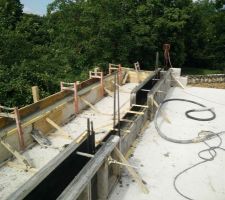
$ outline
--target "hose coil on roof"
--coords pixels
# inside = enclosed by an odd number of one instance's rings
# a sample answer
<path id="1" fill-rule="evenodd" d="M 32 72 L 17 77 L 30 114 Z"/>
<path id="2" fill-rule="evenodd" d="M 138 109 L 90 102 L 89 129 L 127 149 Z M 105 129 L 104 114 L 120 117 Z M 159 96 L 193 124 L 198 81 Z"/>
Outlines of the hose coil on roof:
<path id="1" fill-rule="evenodd" d="M 204 105 L 200 103 L 191 100 L 176 98 L 172 98 L 174 99 L 169 99 L 165 100 L 160 104 L 159 108 L 156 113 L 154 121 L 155 127 L 160 136 L 166 140 L 170 141 L 171 142 L 183 144 L 195 143 L 202 142 L 216 136 L 214 134 L 210 132 L 206 131 L 205 134 L 202 134 L 192 139 L 174 139 L 167 136 L 162 132 L 158 125 L 158 121 L 157 120 L 159 116 L 161 110 L 164 105 L 169 102 L 175 101 L 179 101 L 186 102 L 197 105 L 201 107 L 201 109 L 192 109 L 185 112 L 186 117 L 187 117 L 194 120 L 201 121 L 210 121 L 216 118 L 216 115 L 214 111 L 210 108 L 208 108 Z M 204 112 L 206 111 L 210 112 L 212 116 L 208 118 L 200 118 L 192 116 L 191 113 L 198 112 Z"/>

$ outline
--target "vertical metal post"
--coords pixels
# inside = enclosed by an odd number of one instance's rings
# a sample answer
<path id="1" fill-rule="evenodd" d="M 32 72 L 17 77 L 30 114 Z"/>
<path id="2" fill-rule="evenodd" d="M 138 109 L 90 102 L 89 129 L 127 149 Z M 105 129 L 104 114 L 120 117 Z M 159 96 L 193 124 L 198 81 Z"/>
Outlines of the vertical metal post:
<path id="1" fill-rule="evenodd" d="M 155 66 L 155 70 L 156 72 L 159 66 L 159 52 L 156 52 L 156 59 Z"/>
<path id="2" fill-rule="evenodd" d="M 118 116 L 118 134 L 120 137 L 120 104 L 119 89 L 119 77 L 117 77 L 117 110 L 118 114 L 117 112 Z"/>
<path id="3" fill-rule="evenodd" d="M 113 102 L 113 129 L 115 129 L 116 123 L 116 73 L 114 76 L 114 92 L 113 99 L 114 97 Z"/>
<path id="4" fill-rule="evenodd" d="M 101 94 L 103 98 L 104 96 L 104 82 L 103 78 L 104 80 L 103 76 L 103 72 L 100 72 L 101 78 L 100 77 L 101 90 Z"/>
<path id="5" fill-rule="evenodd" d="M 91 153 L 90 150 L 90 138 L 91 140 L 90 135 L 90 120 L 88 117 L 87 122 L 87 153 Z"/>
<path id="6" fill-rule="evenodd" d="M 74 99 L 75 113 L 78 114 L 79 112 L 78 99 L 78 87 L 76 81 L 74 84 Z"/>
<path id="7" fill-rule="evenodd" d="M 91 140 L 92 148 L 92 152 L 90 153 L 95 154 L 96 150 L 95 152 L 95 132 L 93 126 L 93 122 L 91 122 Z"/>
<path id="8" fill-rule="evenodd" d="M 122 66 L 123 65 L 119 64 L 118 71 L 118 76 L 119 82 L 118 80 L 119 84 L 120 86 L 122 83 L 122 77 L 123 79 L 122 74 Z"/>
<path id="9" fill-rule="evenodd" d="M 19 111 L 17 107 L 14 109 L 15 115 L 16 124 L 17 128 L 18 135 L 20 147 L 21 151 L 22 150 L 25 148 L 24 137 L 23 138 L 23 133 L 21 125 Z"/>

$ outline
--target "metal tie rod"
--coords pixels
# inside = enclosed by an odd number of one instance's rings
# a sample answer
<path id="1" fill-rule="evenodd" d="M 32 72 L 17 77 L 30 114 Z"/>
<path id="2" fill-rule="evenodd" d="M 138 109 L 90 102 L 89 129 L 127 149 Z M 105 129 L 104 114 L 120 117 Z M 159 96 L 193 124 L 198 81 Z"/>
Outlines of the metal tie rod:
<path id="1" fill-rule="evenodd" d="M 152 90 L 145 89 L 141 89 L 141 91 L 148 92 Z"/>
<path id="2" fill-rule="evenodd" d="M 109 164 L 115 164 L 129 167 L 136 169 L 137 169 L 139 168 L 128 164 L 125 164 L 116 160 L 111 157 L 109 157 L 108 160 Z"/>

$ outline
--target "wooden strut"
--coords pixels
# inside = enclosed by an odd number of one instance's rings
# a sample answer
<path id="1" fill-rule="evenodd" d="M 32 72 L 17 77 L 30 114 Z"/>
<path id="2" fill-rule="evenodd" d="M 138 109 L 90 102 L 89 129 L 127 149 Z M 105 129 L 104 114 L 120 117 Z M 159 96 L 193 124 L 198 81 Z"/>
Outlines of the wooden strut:
<path id="1" fill-rule="evenodd" d="M 52 110 L 50 111 L 48 111 L 40 115 L 39 115 L 36 117 L 30 120 L 29 121 L 22 124 L 21 125 L 22 128 L 24 128 L 36 122 L 41 119 L 47 117 L 51 112 L 52 114 Z M 62 109 L 66 104 L 67 103 L 64 103 L 60 105 L 55 108 L 54 111 L 58 111 Z M 8 136 L 14 133 L 17 129 L 18 128 L 15 128 L 7 132 L 7 134 Z"/>
<path id="2" fill-rule="evenodd" d="M 123 85 L 126 83 L 129 75 L 130 74 L 126 73 L 124 78 L 122 82 Z"/>
<path id="3" fill-rule="evenodd" d="M 121 162 L 125 164 L 126 165 L 124 165 L 130 174 L 135 180 L 137 183 L 141 188 L 144 193 L 149 193 L 149 191 L 145 184 L 144 184 L 142 179 L 135 171 L 132 167 L 131 168 L 129 163 L 123 155 L 119 150 L 118 148 L 115 148 L 114 151 L 116 155 L 117 155 Z"/>
<path id="4" fill-rule="evenodd" d="M 29 166 L 29 168 L 26 166 L 22 164 L 19 164 L 9 161 L 5 164 L 9 167 L 23 170 L 28 170 L 30 172 L 35 173 L 39 170 L 35 168 L 30 168 Z"/>
<path id="5" fill-rule="evenodd" d="M 112 114 L 104 113 L 100 111 L 92 104 L 88 101 L 83 98 L 84 97 L 78 97 L 87 105 L 94 111 L 97 113 L 98 113 L 103 115 L 112 116 Z"/>
<path id="6" fill-rule="evenodd" d="M 125 93 L 131 93 L 131 91 L 123 89 L 121 85 L 117 84 L 115 85 L 120 88 L 120 92 Z M 111 82 L 114 84 L 114 81 Z"/>
<path id="7" fill-rule="evenodd" d="M 185 89 L 185 88 L 181 82 L 175 78 L 173 74 L 171 74 L 171 76 L 174 80 L 174 81 L 178 83 L 178 84 L 181 88 Z"/>
<path id="8" fill-rule="evenodd" d="M 160 111 L 162 115 L 162 116 L 165 120 L 166 121 L 171 124 L 171 121 L 167 115 L 164 111 Z M 158 108 L 159 108 L 159 104 L 152 98 L 153 104 Z"/>
<path id="9" fill-rule="evenodd" d="M 4 141 L 5 140 L 0 139 L 1 144 L 11 153 L 17 158 L 19 162 L 25 166 L 25 168 L 29 170 L 31 167 L 32 169 L 32 167 L 28 160 L 21 154 L 16 150 L 14 149 L 13 148 L 11 145 Z"/>
<path id="10" fill-rule="evenodd" d="M 52 120 L 50 118 L 46 118 L 46 121 L 53 127 L 60 132 L 59 136 L 60 135 L 67 137 L 68 139 L 72 139 L 72 137 L 73 136 L 69 135 L 69 133 L 68 133 L 61 128 L 63 127 L 61 127 Z"/>
<path id="11" fill-rule="evenodd" d="M 105 88 L 104 89 L 109 96 L 113 97 L 113 91 L 112 93 L 109 89 Z"/>

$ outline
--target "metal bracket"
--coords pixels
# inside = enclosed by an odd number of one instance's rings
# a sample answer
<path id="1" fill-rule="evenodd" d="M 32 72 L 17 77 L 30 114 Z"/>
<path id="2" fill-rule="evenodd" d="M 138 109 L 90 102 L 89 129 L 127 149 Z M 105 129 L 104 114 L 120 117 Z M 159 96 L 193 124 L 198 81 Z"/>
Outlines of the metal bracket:
<path id="1" fill-rule="evenodd" d="M 103 72 L 101 72 L 100 73 L 99 68 L 95 68 L 94 71 L 89 71 L 89 78 L 92 79 L 90 78 L 95 78 L 100 79 L 101 91 L 100 91 L 102 96 L 104 96 L 104 85 L 103 76 Z"/>
<path id="2" fill-rule="evenodd" d="M 69 83 L 64 82 L 60 82 L 61 91 L 73 91 L 74 93 L 74 101 L 75 113 L 77 114 L 79 113 L 78 94 L 78 88 L 79 82 Z M 68 87 L 65 87 L 66 86 Z"/>
<path id="3" fill-rule="evenodd" d="M 20 147 L 22 151 L 25 147 L 25 144 L 23 134 L 20 118 L 19 109 L 17 107 L 11 108 L 3 106 L 0 106 L 0 111 L 4 110 L 7 111 L 7 112 L 2 112 L 0 113 L 0 117 L 3 117 L 15 119 L 16 123 L 17 130 L 19 141 Z M 7 113 L 10 112 L 14 112 L 14 114 L 10 113 Z"/>
<path id="4" fill-rule="evenodd" d="M 109 63 L 109 74 L 110 74 L 115 70 L 116 70 L 118 74 L 119 84 L 122 84 L 123 79 L 122 81 L 123 78 L 122 75 L 122 65 L 120 64 L 116 65 L 118 64 L 113 64 Z"/>
<path id="5" fill-rule="evenodd" d="M 138 62 L 134 63 L 134 66 L 136 71 L 140 71 L 140 63 L 137 61 Z"/>

